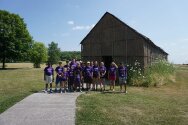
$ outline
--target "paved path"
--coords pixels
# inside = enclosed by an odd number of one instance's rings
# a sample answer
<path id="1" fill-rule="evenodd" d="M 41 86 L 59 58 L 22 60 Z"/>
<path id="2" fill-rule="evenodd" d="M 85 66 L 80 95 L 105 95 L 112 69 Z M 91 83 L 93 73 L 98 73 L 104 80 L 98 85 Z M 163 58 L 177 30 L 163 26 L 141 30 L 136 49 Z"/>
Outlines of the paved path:
<path id="1" fill-rule="evenodd" d="M 81 93 L 74 93 L 58 94 L 60 93 L 52 94 L 40 93 L 36 93 L 26 97 L 26 98 L 10 108 L 6 111 L 4 113 L 0 114 L 0 125 L 74 125 L 75 123 L 75 113 L 76 107 L 75 103 L 76 99 L 80 94 Z"/>

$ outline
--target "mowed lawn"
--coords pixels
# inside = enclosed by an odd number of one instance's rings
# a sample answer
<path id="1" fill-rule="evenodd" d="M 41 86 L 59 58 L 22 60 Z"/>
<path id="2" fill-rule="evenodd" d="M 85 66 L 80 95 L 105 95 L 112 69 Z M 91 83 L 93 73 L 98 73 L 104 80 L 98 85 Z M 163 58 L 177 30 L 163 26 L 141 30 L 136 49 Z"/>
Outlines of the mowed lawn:
<path id="1" fill-rule="evenodd" d="M 108 93 L 103 94 L 101 93 L 96 93 L 92 92 L 79 96 L 77 100 L 76 125 L 81 125 L 138 125 L 188 125 L 188 66 L 179 66 L 176 72 L 175 82 L 171 81 L 167 84 L 159 87 L 151 87 L 147 88 L 137 87 L 128 87 L 128 94 Z M 120 88 L 118 86 L 117 90 Z"/>
<path id="2" fill-rule="evenodd" d="M 107 124 L 114 125 L 165 125 L 187 125 L 188 121 L 188 66 L 179 66 L 176 75 L 175 82 L 169 81 L 169 83 L 163 86 L 159 87 L 151 87 L 147 88 L 137 87 L 128 87 L 128 94 L 111 93 L 107 93 L 103 94 L 102 93 L 90 92 L 82 95 L 78 97 L 77 101 L 76 124 L 81 125 L 109 125 Z M 36 92 L 40 91 L 44 88 L 43 73 L 44 64 L 42 68 L 36 69 L 32 68 L 32 63 L 14 63 L 12 64 L 7 64 L 8 68 L 7 70 L 0 70 L 0 113 L 1 113 L 14 104 L 29 95 Z M 119 87 L 116 88 L 118 91 Z"/>
<path id="3" fill-rule="evenodd" d="M 36 69 L 32 68 L 32 63 L 7 63 L 7 70 L 0 70 L 0 113 L 1 113 L 11 106 L 15 104 L 17 102 L 21 100 L 27 96 L 33 93 L 40 91 L 44 88 L 43 75 L 43 70 L 42 68 Z"/>

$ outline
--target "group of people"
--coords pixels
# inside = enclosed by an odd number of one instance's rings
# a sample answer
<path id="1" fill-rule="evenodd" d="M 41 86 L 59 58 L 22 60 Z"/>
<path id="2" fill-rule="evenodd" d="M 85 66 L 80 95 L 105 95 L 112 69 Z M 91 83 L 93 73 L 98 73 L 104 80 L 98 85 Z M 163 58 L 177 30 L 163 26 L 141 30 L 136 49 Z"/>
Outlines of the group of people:
<path id="1" fill-rule="evenodd" d="M 108 79 L 110 82 L 110 90 L 115 91 L 115 82 L 118 77 L 119 79 L 120 91 L 123 92 L 127 93 L 126 89 L 127 73 L 127 67 L 122 64 L 124 63 L 120 63 L 118 67 L 113 61 L 108 69 L 104 66 L 104 62 L 100 62 L 100 65 L 97 61 L 93 62 L 88 61 L 85 63 L 74 59 L 71 61 L 66 61 L 66 65 L 63 65 L 61 61 L 60 61 L 58 66 L 55 69 L 55 71 L 50 63 L 48 63 L 44 70 L 45 89 L 45 92 L 49 91 L 48 90 L 48 86 L 50 83 L 50 91 L 48 92 L 52 93 L 52 84 L 54 81 L 54 72 L 56 72 L 55 88 L 55 92 L 59 92 L 62 93 L 78 91 L 81 92 L 84 90 L 89 91 L 91 90 L 98 91 L 98 86 L 100 86 L 99 90 L 101 91 L 105 91 L 105 84 L 106 84 L 105 80 Z M 123 91 L 123 87 L 124 85 L 124 89 Z M 85 86 L 83 85 L 86 84 Z M 59 90 L 58 88 L 59 85 Z"/>

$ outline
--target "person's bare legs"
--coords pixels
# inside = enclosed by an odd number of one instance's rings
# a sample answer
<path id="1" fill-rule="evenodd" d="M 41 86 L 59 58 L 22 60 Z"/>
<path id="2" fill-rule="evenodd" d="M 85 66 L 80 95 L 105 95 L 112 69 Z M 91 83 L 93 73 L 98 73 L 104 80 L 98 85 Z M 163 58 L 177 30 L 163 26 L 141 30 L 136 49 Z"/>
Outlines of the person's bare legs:
<path id="1" fill-rule="evenodd" d="M 50 83 L 50 93 L 52 93 L 52 83 Z"/>
<path id="2" fill-rule="evenodd" d="M 127 87 L 126 82 L 124 86 L 125 90 L 125 93 L 127 93 Z"/>
<path id="3" fill-rule="evenodd" d="M 96 80 L 96 78 L 93 78 L 93 81 L 92 86 L 93 84 L 92 89 L 93 90 L 95 90 Z"/>
<path id="4" fill-rule="evenodd" d="M 61 81 L 60 84 L 60 93 L 62 93 L 63 87 L 63 81 Z"/>
<path id="5" fill-rule="evenodd" d="M 122 92 L 122 83 L 120 83 L 120 92 Z"/>
<path id="6" fill-rule="evenodd" d="M 112 90 L 112 86 L 113 82 L 114 81 L 110 80 L 110 90 Z"/>
<path id="7" fill-rule="evenodd" d="M 102 92 L 102 89 L 105 90 L 104 79 L 100 78 L 102 79 L 99 79 L 100 85 L 100 89 Z"/>
<path id="8" fill-rule="evenodd" d="M 62 85 L 64 92 L 66 92 L 65 84 L 65 80 L 64 82 L 63 80 Z"/>
<path id="9" fill-rule="evenodd" d="M 45 86 L 45 90 L 47 93 L 48 89 L 48 83 L 46 83 Z"/>
<path id="10" fill-rule="evenodd" d="M 113 91 L 116 91 L 114 90 L 115 86 L 115 81 L 114 79 L 112 83 L 113 85 Z"/>

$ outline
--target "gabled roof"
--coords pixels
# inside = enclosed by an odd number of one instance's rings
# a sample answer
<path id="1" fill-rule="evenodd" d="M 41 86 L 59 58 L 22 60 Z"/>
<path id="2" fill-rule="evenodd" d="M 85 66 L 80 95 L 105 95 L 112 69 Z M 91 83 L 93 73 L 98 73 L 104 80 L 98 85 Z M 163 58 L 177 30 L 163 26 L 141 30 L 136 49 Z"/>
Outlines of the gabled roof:
<path id="1" fill-rule="evenodd" d="M 91 32 L 92 32 L 95 27 L 97 27 L 98 23 L 104 18 L 107 16 L 111 16 L 116 20 L 123 24 L 123 25 L 127 27 L 137 34 L 141 37 L 152 46 L 158 49 L 163 52 L 163 53 L 168 55 L 168 53 L 167 53 L 162 49 L 156 45 L 147 37 L 137 31 L 122 21 L 121 20 L 110 13 L 108 12 L 106 12 L 97 23 L 90 31 L 86 36 L 80 43 L 81 45 L 83 43 L 86 38 L 87 40 L 87 38 Z"/>

